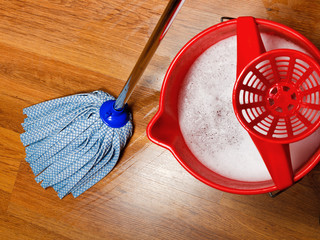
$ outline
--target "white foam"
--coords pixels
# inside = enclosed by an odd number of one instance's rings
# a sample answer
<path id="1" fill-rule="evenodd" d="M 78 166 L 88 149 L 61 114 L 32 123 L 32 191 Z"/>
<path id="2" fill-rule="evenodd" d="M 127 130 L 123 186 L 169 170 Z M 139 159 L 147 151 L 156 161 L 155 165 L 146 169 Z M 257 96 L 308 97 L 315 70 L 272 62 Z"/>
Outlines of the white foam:
<path id="1" fill-rule="evenodd" d="M 270 175 L 261 157 L 248 134 L 239 123 L 233 111 L 232 102 L 232 92 L 236 76 L 236 66 L 237 62 L 236 57 L 237 48 L 235 35 L 217 43 L 204 52 L 194 63 L 190 69 L 186 77 L 185 84 L 181 90 L 179 106 L 179 122 L 182 133 L 189 148 L 200 161 L 209 168 L 218 173 L 226 177 L 238 180 L 247 181 L 262 181 L 271 179 Z M 281 38 L 265 34 L 262 34 L 262 38 L 267 51 L 279 48 L 290 48 L 306 52 L 298 46 Z M 293 164 L 295 169 L 303 163 L 298 164 Z"/>

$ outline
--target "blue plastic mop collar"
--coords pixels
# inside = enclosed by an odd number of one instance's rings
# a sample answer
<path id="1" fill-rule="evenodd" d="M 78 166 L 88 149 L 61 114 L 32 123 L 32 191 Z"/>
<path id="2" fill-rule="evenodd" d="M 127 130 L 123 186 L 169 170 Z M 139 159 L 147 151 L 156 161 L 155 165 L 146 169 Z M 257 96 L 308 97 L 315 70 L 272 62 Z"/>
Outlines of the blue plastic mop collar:
<path id="1" fill-rule="evenodd" d="M 124 126 L 128 122 L 130 118 L 130 114 L 128 110 L 128 106 L 126 103 L 123 108 L 119 109 L 115 109 L 114 105 L 116 101 L 114 100 L 110 100 L 103 103 L 100 108 L 100 117 L 103 121 L 106 124 L 110 127 L 115 128 L 119 128 Z"/>

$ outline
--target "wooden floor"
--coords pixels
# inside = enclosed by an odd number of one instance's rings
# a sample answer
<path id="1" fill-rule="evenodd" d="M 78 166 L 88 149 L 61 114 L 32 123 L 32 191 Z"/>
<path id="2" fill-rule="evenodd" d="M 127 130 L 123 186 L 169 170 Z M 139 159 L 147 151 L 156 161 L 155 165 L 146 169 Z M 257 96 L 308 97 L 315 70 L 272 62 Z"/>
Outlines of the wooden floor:
<path id="1" fill-rule="evenodd" d="M 111 174 L 75 200 L 70 194 L 61 201 L 52 189 L 43 190 L 35 181 L 30 168 L 24 159 L 25 153 L 18 135 L 23 132 L 21 125 L 23 118 L 22 109 L 36 103 L 63 96 L 100 89 L 117 96 L 168 1 L 152 0 L 88 0 L 84 1 L 62 0 L 39 1 L 23 0 L 2 0 L 0 4 L 0 204 L 0 239 L 8 240 L 39 239 L 221 239 L 320 239 L 320 167 L 318 166 L 301 181 L 274 199 L 265 194 L 252 196 L 236 195 L 222 192 L 201 183 L 184 170 L 168 151 L 150 142 L 146 136 L 146 126 L 157 110 L 161 84 L 167 68 L 177 52 L 195 34 L 219 22 L 222 16 L 236 17 L 246 15 L 273 20 L 282 23 L 299 31 L 320 48 L 320 1 L 304 0 L 187 0 L 155 55 L 129 102 L 133 113 L 135 128 L 134 135 L 128 143 L 118 164 Z"/>

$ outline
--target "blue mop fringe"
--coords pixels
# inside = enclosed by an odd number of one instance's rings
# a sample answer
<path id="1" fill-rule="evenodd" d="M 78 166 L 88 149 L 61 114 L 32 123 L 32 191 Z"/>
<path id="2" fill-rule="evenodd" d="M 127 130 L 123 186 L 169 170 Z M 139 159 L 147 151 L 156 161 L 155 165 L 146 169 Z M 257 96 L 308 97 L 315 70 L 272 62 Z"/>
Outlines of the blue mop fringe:
<path id="1" fill-rule="evenodd" d="M 121 151 L 132 134 L 133 129 L 133 125 L 131 120 L 124 126 L 120 128 L 112 128 L 106 125 L 100 118 L 99 111 L 102 104 L 106 101 L 115 99 L 114 97 L 102 91 L 95 91 L 91 93 L 79 94 L 52 100 L 41 103 L 25 108 L 23 111 L 27 116 L 22 124 L 25 132 L 21 134 L 21 140 L 26 149 L 26 159 L 36 177 L 36 181 L 44 188 L 51 187 L 58 193 L 59 198 L 63 198 L 70 193 L 75 197 L 80 195 L 107 175 L 117 163 Z"/>

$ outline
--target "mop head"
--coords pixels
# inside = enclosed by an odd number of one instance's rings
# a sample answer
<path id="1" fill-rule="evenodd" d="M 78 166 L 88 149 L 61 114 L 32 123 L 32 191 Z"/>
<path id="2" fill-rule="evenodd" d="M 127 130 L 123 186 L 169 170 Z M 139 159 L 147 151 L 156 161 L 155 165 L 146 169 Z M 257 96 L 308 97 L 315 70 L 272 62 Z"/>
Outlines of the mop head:
<path id="1" fill-rule="evenodd" d="M 36 181 L 44 188 L 51 187 L 57 192 L 59 197 L 62 198 L 71 192 L 74 197 L 78 196 L 103 178 L 111 171 L 118 161 L 121 149 L 125 146 L 126 142 L 132 134 L 133 127 L 131 119 L 122 127 L 118 128 L 112 128 L 105 124 L 100 117 L 99 111 L 101 106 L 105 101 L 114 100 L 114 97 L 101 91 L 96 91 L 91 93 L 79 94 L 52 100 L 37 104 L 24 109 L 23 111 L 27 116 L 22 125 L 25 131 L 21 136 L 21 140 L 26 149 L 26 159 L 36 177 Z"/>

